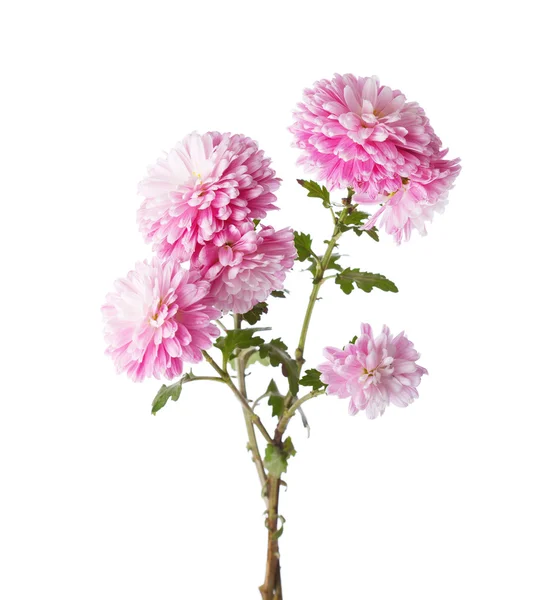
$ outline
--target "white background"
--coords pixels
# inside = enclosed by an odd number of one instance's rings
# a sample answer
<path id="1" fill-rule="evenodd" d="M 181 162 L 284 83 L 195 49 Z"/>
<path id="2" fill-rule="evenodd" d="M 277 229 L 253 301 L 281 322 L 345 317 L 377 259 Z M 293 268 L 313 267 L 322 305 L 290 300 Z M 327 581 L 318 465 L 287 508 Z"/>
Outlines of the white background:
<path id="1" fill-rule="evenodd" d="M 297 422 L 291 430 L 298 453 L 290 465 L 281 511 L 288 521 L 281 541 L 285 599 L 535 599 L 536 542 L 534 340 L 534 107 L 533 30 L 523 2 L 181 2 L 168 2 L 13 2 L 4 6 L 0 19 L 3 92 L 1 96 L 2 362 L 0 421 L 0 597 L 6 600 L 257 598 L 264 571 L 265 532 L 256 472 L 245 451 L 245 430 L 236 400 L 215 384 L 189 384 L 180 400 L 152 418 L 149 405 L 160 383 L 135 384 L 117 374 L 103 351 L 100 307 L 114 280 L 150 254 L 136 228 L 137 184 L 149 164 L 191 130 L 243 132 L 260 142 L 284 181 L 271 223 L 311 231 L 319 243 L 331 229 L 324 210 L 295 184 L 297 151 L 290 147 L 291 111 L 306 86 L 335 72 L 373 75 L 422 104 L 452 157 L 461 155 L 464 167 L 445 214 L 435 220 L 428 236 L 398 247 L 384 235 L 380 244 L 349 234 L 342 247 L 349 265 L 385 274 L 399 284 L 400 294 L 354 292 L 350 297 L 327 285 L 315 312 L 307 353 L 308 367 L 319 363 L 322 345 L 343 345 L 363 321 L 408 332 L 430 373 L 420 386 L 421 398 L 406 411 L 393 407 L 378 421 L 347 416 L 347 400 L 320 398 L 305 406 L 312 428 L 310 440 Z M 292 298 L 271 302 L 270 325 L 294 347 L 309 288 L 309 275 L 297 269 L 288 280 Z"/>

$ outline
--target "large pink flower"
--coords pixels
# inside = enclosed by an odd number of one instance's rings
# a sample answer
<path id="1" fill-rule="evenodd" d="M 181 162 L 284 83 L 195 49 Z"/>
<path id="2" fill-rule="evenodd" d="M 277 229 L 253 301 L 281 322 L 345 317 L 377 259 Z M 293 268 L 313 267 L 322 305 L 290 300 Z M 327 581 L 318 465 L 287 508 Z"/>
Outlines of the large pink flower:
<path id="1" fill-rule="evenodd" d="M 315 174 L 318 180 L 325 181 L 330 189 L 352 187 L 368 194 L 373 198 L 379 193 L 391 193 L 400 188 L 403 178 L 408 178 L 421 166 L 427 166 L 429 158 L 440 150 L 441 142 L 434 133 L 422 108 L 416 102 L 409 103 L 401 92 L 379 84 L 378 78 L 336 74 L 331 81 L 325 79 L 315 83 L 312 89 L 305 89 L 303 101 L 294 113 L 295 121 L 290 128 L 295 138 L 295 145 L 303 151 L 298 161 L 306 170 Z"/>
<path id="2" fill-rule="evenodd" d="M 350 343 L 342 350 L 331 347 L 324 349 L 324 355 L 329 361 L 320 365 L 321 379 L 327 386 L 327 393 L 336 395 L 342 398 L 350 397 L 349 411 L 352 415 L 361 410 L 366 410 L 366 416 L 372 419 L 382 414 L 390 403 L 404 408 L 418 397 L 417 387 L 423 374 L 427 374 L 427 370 L 416 364 L 419 355 L 403 332 L 393 338 L 388 328 L 384 326 L 380 335 L 374 338 L 370 324 L 361 324 L 361 335 L 355 343 Z"/>
<path id="3" fill-rule="evenodd" d="M 420 169 L 409 180 L 404 180 L 400 188 L 394 193 L 376 197 L 383 205 L 361 229 L 370 229 L 376 225 L 385 229 L 387 233 L 392 235 L 398 244 L 404 239 L 408 241 L 414 228 L 422 235 L 426 235 L 426 223 L 431 222 L 435 213 L 443 211 L 448 201 L 448 193 L 461 169 L 459 159 L 453 160 L 446 160 L 440 159 L 432 161 L 430 168 Z"/>
<path id="4" fill-rule="evenodd" d="M 228 227 L 215 235 L 211 243 L 201 247 L 192 259 L 192 268 L 199 269 L 203 277 L 212 282 L 211 295 L 215 306 L 225 312 L 232 311 L 239 314 L 247 312 L 257 303 L 265 300 L 273 290 L 281 290 L 288 270 L 292 267 L 296 254 L 293 233 L 289 227 L 276 232 L 272 227 L 262 226 L 256 231 L 252 223 L 242 222 Z"/>
<path id="5" fill-rule="evenodd" d="M 202 135 L 195 133 L 190 134 L 155 165 L 149 168 L 149 176 L 140 183 L 139 190 L 145 198 L 138 212 L 139 226 L 146 239 L 163 258 L 172 257 L 180 261 L 188 260 L 198 245 L 210 240 L 229 223 L 265 217 L 268 211 L 275 209 L 275 192 L 280 184 L 267 158 L 254 141 L 245 136 L 210 132 Z"/>
<path id="6" fill-rule="evenodd" d="M 210 284 L 200 280 L 198 274 L 186 271 L 173 261 L 162 262 L 155 258 L 151 262 L 137 263 L 135 270 L 129 272 L 126 278 L 118 279 L 115 283 L 115 291 L 107 295 L 106 303 L 102 308 L 105 324 L 105 339 L 108 345 L 107 352 L 115 362 L 118 372 L 125 372 L 136 382 L 150 376 L 158 378 L 162 376 L 171 379 L 181 374 L 184 362 L 196 363 L 202 360 L 202 350 L 212 346 L 212 338 L 219 334 L 218 326 L 210 322 L 222 313 L 206 303 Z"/>

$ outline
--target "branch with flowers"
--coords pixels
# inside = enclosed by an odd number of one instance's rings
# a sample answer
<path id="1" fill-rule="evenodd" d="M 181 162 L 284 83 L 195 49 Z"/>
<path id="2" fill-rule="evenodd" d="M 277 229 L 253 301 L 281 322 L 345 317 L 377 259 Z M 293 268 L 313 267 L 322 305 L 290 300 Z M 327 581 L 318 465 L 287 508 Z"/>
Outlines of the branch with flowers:
<path id="1" fill-rule="evenodd" d="M 242 407 L 250 450 L 266 507 L 267 551 L 265 579 L 260 589 L 263 600 L 283 599 L 279 542 L 285 522 L 278 509 L 282 478 L 296 450 L 286 428 L 296 415 L 302 416 L 305 403 L 325 393 L 348 399 L 352 416 L 362 410 L 371 419 L 379 417 L 390 404 L 404 408 L 418 397 L 417 388 L 426 369 L 417 364 L 419 355 L 403 332 L 394 337 L 386 326 L 375 336 L 370 325 L 361 324 L 359 333 L 342 348 L 325 347 L 325 362 L 304 372 L 308 331 L 322 285 L 335 284 L 347 295 L 356 290 L 398 292 L 396 285 L 385 276 L 341 264 L 342 258 L 336 251 L 341 236 L 348 234 L 378 241 L 382 229 L 399 243 L 409 240 L 414 229 L 423 235 L 435 212 L 441 212 L 460 169 L 459 159 L 449 159 L 422 108 L 398 91 L 381 85 L 376 78 L 335 75 L 332 80 L 321 80 L 305 91 L 290 130 L 300 154 L 298 162 L 315 180 L 297 180 L 309 197 L 321 201 L 333 231 L 323 246 L 315 244 L 309 234 L 285 228 L 277 231 L 264 221 L 274 208 L 280 183 L 268 159 L 253 140 L 245 136 L 212 132 L 188 135 L 163 158 L 158 160 L 138 188 L 144 198 L 138 213 L 139 228 L 156 253 L 152 260 L 141 262 L 125 278 L 117 280 L 103 307 L 107 350 L 118 370 L 137 382 L 151 376 L 173 381 L 161 387 L 152 403 L 152 414 L 158 413 L 170 400 L 177 401 L 185 385 L 202 379 L 225 385 Z M 298 342 L 290 348 L 281 338 L 273 338 L 264 323 L 271 298 L 286 298 L 285 277 L 296 261 L 305 264 L 312 278 Z M 254 362 L 279 371 L 287 383 L 281 391 L 272 377 L 261 396 L 253 401 L 246 388 L 246 373 Z M 261 420 L 257 408 L 266 401 L 277 421 L 273 430 Z M 185 364 L 195 364 L 205 361 L 213 370 L 210 376 L 185 371 Z M 374 207 L 373 215 L 362 208 Z"/>

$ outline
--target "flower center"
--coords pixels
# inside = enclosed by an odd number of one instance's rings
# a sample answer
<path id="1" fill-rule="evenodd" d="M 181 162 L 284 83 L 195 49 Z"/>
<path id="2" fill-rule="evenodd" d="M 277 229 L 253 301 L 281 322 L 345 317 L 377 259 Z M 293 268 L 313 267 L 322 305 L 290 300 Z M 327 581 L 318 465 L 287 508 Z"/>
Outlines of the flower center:
<path id="1" fill-rule="evenodd" d="M 161 326 L 164 322 L 168 314 L 168 306 L 164 303 L 162 299 L 160 299 L 157 304 L 156 308 L 153 312 L 152 316 L 149 317 L 149 324 L 153 327 L 157 328 Z"/>
<path id="2" fill-rule="evenodd" d="M 382 375 L 390 375 L 393 371 L 392 363 L 394 358 L 387 356 L 382 359 L 382 360 L 376 367 L 369 369 L 363 366 L 361 377 L 360 375 L 359 381 L 366 387 L 380 383 Z"/>

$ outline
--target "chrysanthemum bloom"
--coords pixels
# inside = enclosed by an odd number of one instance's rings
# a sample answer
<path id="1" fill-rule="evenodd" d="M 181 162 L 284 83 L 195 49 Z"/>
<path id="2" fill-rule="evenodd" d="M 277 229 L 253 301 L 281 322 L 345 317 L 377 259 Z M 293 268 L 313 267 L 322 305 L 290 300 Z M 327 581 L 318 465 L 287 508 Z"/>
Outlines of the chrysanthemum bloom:
<path id="1" fill-rule="evenodd" d="M 138 212 L 138 223 L 143 234 L 162 258 L 171 257 L 180 261 L 188 260 L 198 245 L 210 240 L 230 222 L 240 222 L 245 219 L 264 218 L 269 210 L 275 209 L 275 192 L 280 184 L 268 159 L 253 140 L 245 136 L 210 132 L 202 135 L 195 133 L 188 135 L 163 158 L 148 170 L 149 176 L 140 183 L 139 190 L 145 198 Z"/>
<path id="2" fill-rule="evenodd" d="M 366 410 L 367 417 L 373 419 L 382 414 L 390 403 L 404 408 L 418 397 L 417 387 L 423 374 L 427 374 L 427 370 L 416 364 L 419 355 L 403 332 L 393 338 L 388 328 L 384 326 L 380 335 L 374 338 L 370 324 L 361 324 L 361 335 L 356 342 L 346 345 L 343 350 L 331 347 L 324 349 L 324 355 L 329 361 L 320 365 L 321 379 L 327 386 L 327 393 L 336 395 L 342 398 L 350 397 L 349 411 L 353 416 L 360 410 Z"/>
<path id="3" fill-rule="evenodd" d="M 381 85 L 376 77 L 356 77 L 350 74 L 342 76 L 337 73 L 331 81 L 325 79 L 315 83 L 312 89 L 305 89 L 303 101 L 294 113 L 295 121 L 290 129 L 295 139 L 294 145 L 302 150 L 298 163 L 308 171 L 314 173 L 317 180 L 326 182 L 330 189 L 350 187 L 368 194 L 373 200 L 378 193 L 393 193 L 401 187 L 402 178 L 409 178 L 421 166 L 428 166 L 429 159 L 440 150 L 441 143 L 433 131 L 423 110 L 417 103 L 407 101 L 401 92 Z"/>
<path id="4" fill-rule="evenodd" d="M 115 291 L 108 294 L 102 310 L 105 323 L 105 339 L 108 345 L 107 352 L 115 362 L 118 372 L 126 371 L 129 377 L 136 381 L 152 376 L 158 379 L 162 376 L 171 379 L 181 374 L 184 362 L 196 363 L 202 360 L 202 350 L 211 347 L 213 338 L 219 334 L 218 328 L 211 320 L 219 317 L 221 312 L 206 302 L 210 284 L 199 279 L 198 273 L 186 271 L 173 261 L 162 262 L 156 258 L 149 262 L 137 263 L 135 270 L 129 272 L 126 278 L 118 279 L 115 283 Z"/>
<path id="5" fill-rule="evenodd" d="M 244 222 L 234 225 L 230 225 L 224 230 L 216 234 L 211 242 L 201 247 L 192 259 L 192 268 L 199 269 L 203 278 L 212 282 L 211 295 L 215 307 L 225 312 L 232 311 L 239 314 L 247 312 L 257 303 L 265 300 L 273 290 L 281 290 L 288 270 L 292 267 L 296 254 L 293 233 L 289 227 L 276 232 L 272 227 L 261 226 L 256 230 L 251 222 Z"/>
<path id="6" fill-rule="evenodd" d="M 459 159 L 453 160 L 446 160 L 440 159 L 432 162 L 429 168 L 419 169 L 409 180 L 404 180 L 400 188 L 394 193 L 377 197 L 383 204 L 362 229 L 370 229 L 375 225 L 383 229 L 399 243 L 403 240 L 409 240 L 413 229 L 417 230 L 421 235 L 426 235 L 426 223 L 431 222 L 435 212 L 442 213 L 448 201 L 448 193 L 461 169 Z"/>

